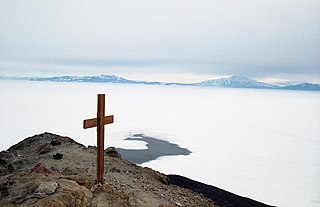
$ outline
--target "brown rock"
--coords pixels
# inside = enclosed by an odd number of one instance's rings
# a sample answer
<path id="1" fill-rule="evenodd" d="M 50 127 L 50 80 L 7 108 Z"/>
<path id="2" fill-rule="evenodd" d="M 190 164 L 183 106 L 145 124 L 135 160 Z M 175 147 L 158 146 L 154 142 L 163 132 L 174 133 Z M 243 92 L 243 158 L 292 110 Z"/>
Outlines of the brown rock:
<path id="1" fill-rule="evenodd" d="M 133 206 L 135 205 L 131 205 L 129 201 L 129 196 L 128 196 L 122 192 L 120 192 L 115 189 L 110 185 L 106 184 L 99 186 L 94 190 L 95 197 L 92 200 L 92 206 L 97 206 L 106 207 L 113 206 L 117 206 L 126 207 Z"/>
<path id="2" fill-rule="evenodd" d="M 41 195 L 41 193 L 49 195 L 53 194 L 56 190 L 58 186 L 59 185 L 55 182 L 52 181 L 48 182 L 42 182 L 39 186 L 36 191 L 36 193 L 40 193 Z"/>
<path id="3" fill-rule="evenodd" d="M 37 153 L 40 154 L 45 154 L 51 151 L 52 149 L 50 145 L 51 144 L 46 143 L 41 145 L 37 148 Z"/>
<path id="4" fill-rule="evenodd" d="M 61 173 L 64 175 L 77 175 L 77 172 L 70 167 L 68 166 L 64 168 Z"/>
<path id="5" fill-rule="evenodd" d="M 44 164 L 40 162 L 41 163 L 36 164 L 30 171 L 30 173 L 38 173 L 46 175 L 51 174 L 52 174 L 52 171 L 47 168 Z"/>
<path id="6" fill-rule="evenodd" d="M 61 179 L 57 180 L 59 187 L 54 194 L 48 196 L 42 199 L 41 199 L 32 206 L 37 207 L 48 206 L 61 207 L 69 206 L 72 207 L 78 207 L 89 206 L 89 203 L 93 196 L 92 192 L 86 188 L 80 185 L 74 181 L 64 179 Z"/>
<path id="7" fill-rule="evenodd" d="M 92 187 L 92 182 L 88 179 L 87 178 L 76 175 L 71 175 L 73 176 L 66 176 L 60 177 L 68 180 L 72 180 L 78 183 L 78 184 L 83 186 L 89 189 Z"/>
<path id="8" fill-rule="evenodd" d="M 59 137 L 57 138 L 50 142 L 52 143 L 50 143 L 52 146 L 61 145 L 61 138 Z"/>
<path id="9" fill-rule="evenodd" d="M 117 151 L 115 148 L 116 147 L 110 147 L 106 149 L 105 152 L 109 157 L 121 158 L 121 156 Z"/>

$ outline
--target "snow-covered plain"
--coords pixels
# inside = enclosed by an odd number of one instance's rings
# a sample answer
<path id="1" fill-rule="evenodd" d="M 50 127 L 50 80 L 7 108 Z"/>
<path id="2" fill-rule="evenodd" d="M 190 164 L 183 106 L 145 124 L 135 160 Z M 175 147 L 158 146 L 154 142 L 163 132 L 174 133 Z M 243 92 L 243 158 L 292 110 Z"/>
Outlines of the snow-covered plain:
<path id="1" fill-rule="evenodd" d="M 165 173 L 180 174 L 262 202 L 283 207 L 320 206 L 320 92 L 246 89 L 228 89 L 189 87 L 131 85 L 86 83 L 62 83 L 11 81 L 0 81 L 0 150 L 6 149 L 24 138 L 47 131 L 71 137 L 86 145 L 95 145 L 96 129 L 82 129 L 83 119 L 96 117 L 96 93 L 107 93 L 106 113 L 115 115 L 115 123 L 106 127 L 106 145 L 124 148 L 145 148 L 144 142 L 136 142 L 122 140 L 134 133 L 141 133 L 178 144 L 191 150 L 192 154 L 188 156 L 168 156 L 143 164 Z"/>

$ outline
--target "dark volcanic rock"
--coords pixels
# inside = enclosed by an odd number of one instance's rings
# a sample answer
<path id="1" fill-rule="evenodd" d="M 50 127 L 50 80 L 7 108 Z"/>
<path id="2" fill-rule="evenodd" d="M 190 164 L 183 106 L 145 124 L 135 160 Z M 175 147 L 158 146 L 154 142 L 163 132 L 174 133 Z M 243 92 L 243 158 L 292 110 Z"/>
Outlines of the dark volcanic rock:
<path id="1" fill-rule="evenodd" d="M 4 159 L 0 158 L 0 165 L 6 165 L 7 163 L 8 162 Z"/>
<path id="2" fill-rule="evenodd" d="M 3 196 L 4 197 L 9 195 L 9 191 L 8 191 L 10 186 L 11 186 L 15 183 L 11 181 L 10 182 L 0 183 L 0 200 Z"/>
<path id="3" fill-rule="evenodd" d="M 249 198 L 243 197 L 237 195 L 221 189 L 216 187 L 201 183 L 182 176 L 176 175 L 168 175 L 169 181 L 172 184 L 189 189 L 202 194 L 207 197 L 212 199 L 214 201 L 219 205 L 223 207 L 223 206 L 234 207 L 272 207 L 272 206 L 264 204 L 260 202 L 253 200 Z"/>
<path id="4" fill-rule="evenodd" d="M 50 144 L 53 146 L 61 145 L 61 140 L 58 136 L 58 138 L 53 138 L 53 139 Z"/>
<path id="5" fill-rule="evenodd" d="M 63 158 L 63 154 L 59 153 L 57 153 L 53 155 L 53 158 L 57 160 L 59 160 Z"/>

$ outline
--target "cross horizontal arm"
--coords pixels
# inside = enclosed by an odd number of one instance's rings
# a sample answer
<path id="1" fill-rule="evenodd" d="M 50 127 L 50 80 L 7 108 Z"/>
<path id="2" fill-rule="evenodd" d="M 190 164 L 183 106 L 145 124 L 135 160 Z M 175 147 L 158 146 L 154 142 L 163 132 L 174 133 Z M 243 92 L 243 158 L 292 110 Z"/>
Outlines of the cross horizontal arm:
<path id="1" fill-rule="evenodd" d="M 99 126 L 98 125 L 98 120 L 97 118 L 94 118 L 90 119 L 84 120 L 83 124 L 83 128 L 85 129 L 95 127 Z M 104 125 L 113 123 L 114 121 L 114 117 L 115 116 L 112 115 L 104 117 L 103 125 L 104 123 Z"/>

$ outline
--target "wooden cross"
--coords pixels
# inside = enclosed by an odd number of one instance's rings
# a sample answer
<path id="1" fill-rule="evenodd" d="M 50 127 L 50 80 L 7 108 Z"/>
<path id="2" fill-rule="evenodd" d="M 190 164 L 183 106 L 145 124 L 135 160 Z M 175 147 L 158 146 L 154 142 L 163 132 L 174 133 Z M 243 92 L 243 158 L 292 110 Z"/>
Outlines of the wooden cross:
<path id="1" fill-rule="evenodd" d="M 97 115 L 97 117 L 95 118 L 84 120 L 83 124 L 83 128 L 85 129 L 95 127 L 97 127 L 97 182 L 103 182 L 104 170 L 104 125 L 113 123 L 114 119 L 113 115 L 107 116 L 105 116 L 105 94 L 98 94 Z"/>

